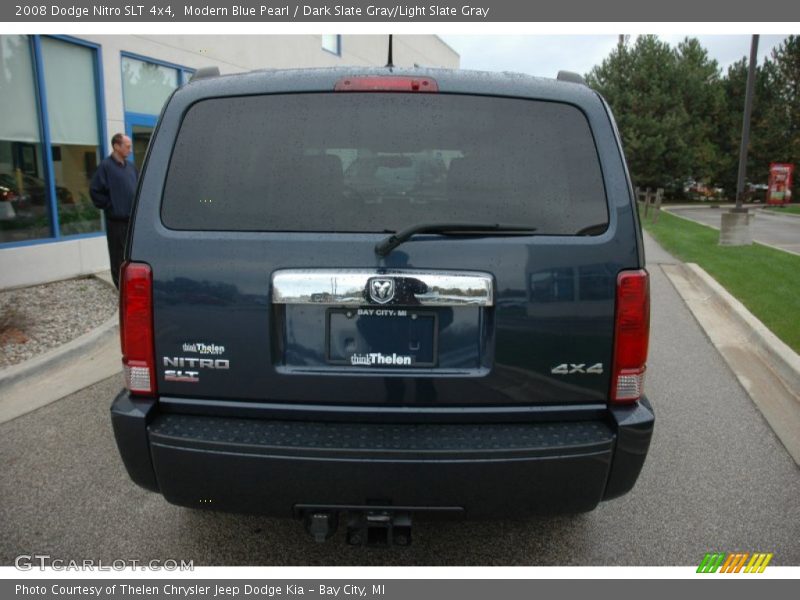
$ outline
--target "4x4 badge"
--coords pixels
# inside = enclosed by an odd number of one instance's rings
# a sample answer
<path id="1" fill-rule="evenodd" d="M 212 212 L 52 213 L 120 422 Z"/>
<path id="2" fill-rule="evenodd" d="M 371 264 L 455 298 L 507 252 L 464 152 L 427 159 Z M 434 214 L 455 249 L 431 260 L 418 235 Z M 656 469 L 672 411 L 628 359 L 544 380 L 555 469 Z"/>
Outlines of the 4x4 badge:
<path id="1" fill-rule="evenodd" d="M 388 278 L 371 278 L 368 284 L 369 295 L 372 300 L 380 304 L 384 304 L 389 302 L 394 298 L 395 290 L 395 283 L 394 279 Z"/>

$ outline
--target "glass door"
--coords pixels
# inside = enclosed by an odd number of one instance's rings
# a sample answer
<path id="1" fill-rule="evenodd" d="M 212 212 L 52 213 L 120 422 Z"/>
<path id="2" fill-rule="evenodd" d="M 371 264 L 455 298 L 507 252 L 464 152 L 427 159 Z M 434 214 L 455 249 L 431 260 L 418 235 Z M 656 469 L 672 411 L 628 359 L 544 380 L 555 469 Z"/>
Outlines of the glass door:
<path id="1" fill-rule="evenodd" d="M 126 113 L 126 135 L 132 139 L 132 152 L 129 158 L 136 166 L 139 171 L 141 171 L 146 151 L 156 124 L 157 117 L 152 115 L 147 115 Z"/>

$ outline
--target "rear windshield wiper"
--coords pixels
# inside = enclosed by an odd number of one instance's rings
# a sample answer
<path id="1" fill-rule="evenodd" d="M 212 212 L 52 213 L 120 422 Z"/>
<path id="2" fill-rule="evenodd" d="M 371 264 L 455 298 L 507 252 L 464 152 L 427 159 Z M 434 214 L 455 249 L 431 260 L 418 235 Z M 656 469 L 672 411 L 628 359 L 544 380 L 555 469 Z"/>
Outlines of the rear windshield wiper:
<path id="1" fill-rule="evenodd" d="M 478 234 L 501 235 L 527 235 L 536 231 L 535 227 L 495 224 L 452 223 L 437 223 L 433 224 L 420 224 L 409 227 L 391 235 L 375 245 L 375 252 L 380 256 L 386 256 L 395 248 L 418 233 L 431 233 L 465 235 Z"/>

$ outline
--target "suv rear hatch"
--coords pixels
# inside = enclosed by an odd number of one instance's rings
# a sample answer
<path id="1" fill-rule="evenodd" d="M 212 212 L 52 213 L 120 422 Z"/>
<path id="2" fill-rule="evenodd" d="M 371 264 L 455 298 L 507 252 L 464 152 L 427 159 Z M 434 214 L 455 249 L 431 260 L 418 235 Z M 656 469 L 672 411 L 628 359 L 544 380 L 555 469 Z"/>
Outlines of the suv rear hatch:
<path id="1" fill-rule="evenodd" d="M 152 267 L 156 375 L 159 394 L 174 397 L 291 403 L 415 406 L 560 405 L 607 402 L 612 364 L 617 273 L 640 266 L 634 247 L 617 241 L 635 236 L 633 214 L 612 211 L 592 129 L 583 109 L 566 103 L 514 97 L 445 93 L 371 91 L 255 94 L 204 99 L 187 106 L 166 172 L 159 222 L 152 234 L 136 235 L 130 258 Z M 390 234 L 421 223 L 473 223 L 476 229 L 418 234 L 382 256 L 375 247 Z M 626 194 L 611 205 L 630 205 L 624 180 L 614 184 Z M 480 231 L 478 226 L 498 224 L 497 231 Z"/>

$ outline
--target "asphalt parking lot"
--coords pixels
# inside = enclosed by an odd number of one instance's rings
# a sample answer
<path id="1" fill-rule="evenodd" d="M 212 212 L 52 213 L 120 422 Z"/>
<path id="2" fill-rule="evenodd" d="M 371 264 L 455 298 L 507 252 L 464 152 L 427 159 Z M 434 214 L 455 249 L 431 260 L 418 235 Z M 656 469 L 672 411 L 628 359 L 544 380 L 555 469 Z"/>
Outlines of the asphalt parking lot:
<path id="1" fill-rule="evenodd" d="M 0 426 L 0 564 L 10 565 L 19 554 L 44 554 L 63 559 L 191 560 L 200 565 L 697 565 L 707 551 L 773 552 L 772 565 L 800 565 L 800 471 L 693 318 L 657 264 L 670 258 L 656 251 L 649 253 L 653 300 L 650 368 L 646 387 L 657 414 L 655 436 L 642 475 L 633 491 L 584 515 L 521 521 L 471 522 L 416 522 L 413 545 L 409 548 L 369 549 L 347 547 L 342 532 L 324 545 L 316 545 L 295 522 L 172 507 L 158 495 L 139 489 L 129 480 L 116 451 L 108 415 L 109 402 L 122 385 L 118 375 Z"/>

